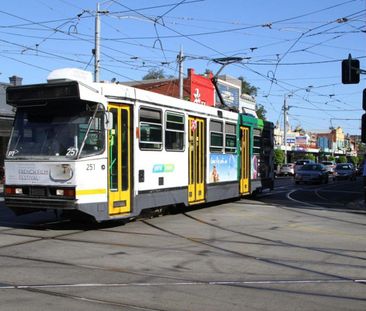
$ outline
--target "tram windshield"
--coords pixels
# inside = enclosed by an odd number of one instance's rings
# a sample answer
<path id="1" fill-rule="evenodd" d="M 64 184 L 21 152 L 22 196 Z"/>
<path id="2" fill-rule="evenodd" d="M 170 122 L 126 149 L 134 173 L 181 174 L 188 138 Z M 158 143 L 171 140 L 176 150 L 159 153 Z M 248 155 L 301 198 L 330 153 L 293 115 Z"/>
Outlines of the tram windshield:
<path id="1" fill-rule="evenodd" d="M 103 111 L 99 105 L 80 101 L 66 104 L 55 103 L 42 106 L 22 107 L 17 108 L 13 129 L 9 144 L 7 155 L 9 157 L 50 156 L 64 156 L 72 158 L 88 156 L 102 152 L 104 149 L 104 132 Z"/>

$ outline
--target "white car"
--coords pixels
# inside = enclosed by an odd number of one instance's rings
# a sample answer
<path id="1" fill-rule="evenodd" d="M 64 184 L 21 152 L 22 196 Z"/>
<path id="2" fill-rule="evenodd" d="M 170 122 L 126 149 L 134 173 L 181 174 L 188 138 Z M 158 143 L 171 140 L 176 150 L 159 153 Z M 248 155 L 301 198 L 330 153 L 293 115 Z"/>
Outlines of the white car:
<path id="1" fill-rule="evenodd" d="M 283 164 L 280 169 L 279 174 L 281 176 L 293 176 L 294 174 L 294 168 L 295 164 L 293 163 L 289 163 L 287 164 Z"/>

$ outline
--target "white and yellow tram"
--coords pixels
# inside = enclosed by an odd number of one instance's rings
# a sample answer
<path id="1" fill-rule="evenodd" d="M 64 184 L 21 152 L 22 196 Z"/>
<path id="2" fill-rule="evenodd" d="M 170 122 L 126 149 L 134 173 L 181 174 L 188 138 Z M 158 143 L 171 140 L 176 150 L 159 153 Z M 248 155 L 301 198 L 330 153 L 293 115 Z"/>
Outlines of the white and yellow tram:
<path id="1" fill-rule="evenodd" d="M 198 104 L 115 83 L 93 83 L 89 73 L 63 69 L 51 73 L 47 83 L 12 87 L 7 88 L 7 102 L 16 108 L 16 115 L 5 161 L 5 204 L 19 214 L 41 209 L 76 210 L 92 216 L 98 221 L 132 217 L 140 214 L 142 210 L 164 206 L 182 204 L 186 206 L 238 197 L 266 188 L 273 188 L 273 124 L 249 116 Z"/>

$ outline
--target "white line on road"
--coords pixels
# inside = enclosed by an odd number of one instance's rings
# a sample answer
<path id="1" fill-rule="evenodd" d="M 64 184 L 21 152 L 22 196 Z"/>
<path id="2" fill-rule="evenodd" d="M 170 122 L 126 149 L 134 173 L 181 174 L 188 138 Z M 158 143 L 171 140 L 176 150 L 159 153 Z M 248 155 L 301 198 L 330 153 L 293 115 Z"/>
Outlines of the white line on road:
<path id="1" fill-rule="evenodd" d="M 219 281 L 178 282 L 167 282 L 145 283 L 88 283 L 66 284 L 45 284 L 39 285 L 12 285 L 0 284 L 0 289 L 21 289 L 44 288 L 55 288 L 78 287 L 128 287 L 133 286 L 138 287 L 173 286 L 185 286 L 218 285 L 266 285 L 289 284 L 310 284 L 333 283 L 366 283 L 366 279 L 322 279 L 316 280 L 272 280 L 250 281 Z"/>

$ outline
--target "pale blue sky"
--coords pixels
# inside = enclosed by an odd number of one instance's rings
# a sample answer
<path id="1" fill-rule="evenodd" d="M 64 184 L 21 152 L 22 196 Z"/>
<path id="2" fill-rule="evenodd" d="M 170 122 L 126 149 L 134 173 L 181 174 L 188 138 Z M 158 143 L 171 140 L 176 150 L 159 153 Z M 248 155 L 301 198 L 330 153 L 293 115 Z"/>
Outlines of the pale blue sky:
<path id="1" fill-rule="evenodd" d="M 217 72 L 219 66 L 212 62 L 213 58 L 231 56 L 245 57 L 244 62 L 227 66 L 222 73 L 236 77 L 243 76 L 253 85 L 259 88 L 257 102 L 266 106 L 268 120 L 284 122 L 281 111 L 285 94 L 295 93 L 288 100 L 291 127 L 299 125 L 308 130 L 325 130 L 332 126 L 342 126 L 346 133 L 359 134 L 360 121 L 356 120 L 362 115 L 362 90 L 366 87 L 364 75 L 359 85 L 341 85 L 340 60 L 348 57 L 348 53 L 360 59 L 361 67 L 365 69 L 366 0 L 311 0 L 305 1 L 283 0 L 122 0 L 111 1 L 99 1 L 101 9 L 110 12 L 101 16 L 101 79 L 110 80 L 115 77 L 118 81 L 139 80 L 152 68 L 162 68 L 167 75 L 178 75 L 176 57 L 182 45 L 186 57 L 184 65 L 186 70 L 193 67 L 197 73 L 202 73 L 207 69 Z M 24 78 L 25 84 L 44 82 L 50 70 L 63 67 L 76 67 L 93 71 L 94 62 L 91 52 L 94 47 L 94 18 L 97 0 L 14 0 L 3 1 L 0 11 L 0 81 L 7 82 L 9 76 L 16 74 Z"/>

